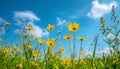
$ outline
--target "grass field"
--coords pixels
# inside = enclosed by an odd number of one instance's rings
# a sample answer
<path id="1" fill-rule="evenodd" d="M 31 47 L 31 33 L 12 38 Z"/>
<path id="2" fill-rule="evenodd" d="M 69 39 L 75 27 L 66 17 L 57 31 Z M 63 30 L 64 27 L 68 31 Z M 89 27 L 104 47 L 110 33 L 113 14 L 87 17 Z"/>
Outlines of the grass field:
<path id="1" fill-rule="evenodd" d="M 116 16 L 113 11 L 111 17 L 112 24 L 113 22 L 114 24 L 110 26 L 106 24 L 109 23 L 102 17 L 100 18 L 100 22 L 97 22 L 101 24 L 100 28 L 101 34 L 106 37 L 111 33 L 115 36 L 114 39 L 109 39 L 103 40 L 105 43 L 109 45 L 110 50 L 110 54 L 104 54 L 100 57 L 96 57 L 96 49 L 98 45 L 99 38 L 102 38 L 97 34 L 95 35 L 92 46 L 93 45 L 94 46 L 93 51 L 92 53 L 88 53 L 84 52 L 83 47 L 83 45 L 82 47 L 84 41 L 87 41 L 87 37 L 80 37 L 76 36 L 76 32 L 80 29 L 80 25 L 76 22 L 71 23 L 67 26 L 68 30 L 69 31 L 73 33 L 73 35 L 71 34 L 67 34 L 66 32 L 66 35 L 62 36 L 62 39 L 65 39 L 69 49 L 67 52 L 71 53 L 68 55 L 70 56 L 64 56 L 67 54 L 66 51 L 65 47 L 62 44 L 58 37 L 60 36 L 63 30 L 59 29 L 58 33 L 56 34 L 55 39 L 50 38 L 48 39 L 40 38 L 37 36 L 33 36 L 30 32 L 34 30 L 34 27 L 28 25 L 28 23 L 26 20 L 26 25 L 24 28 L 24 30 L 20 30 L 19 33 L 19 34 L 10 40 L 7 40 L 7 38 L 5 38 L 9 32 L 7 29 L 5 35 L 1 36 L 0 44 L 0 69 L 120 69 L 120 52 L 119 48 L 120 44 L 120 28 L 118 28 L 118 26 L 120 23 L 120 19 L 116 17 Z M 50 24 L 48 24 L 47 29 L 48 30 L 52 33 L 54 31 L 55 27 L 54 25 Z M 80 45 L 78 45 L 80 49 L 80 50 L 76 52 L 76 46 L 75 48 L 76 41 L 80 41 Z M 9 28 L 10 24 L 9 22 L 6 22 L 2 25 Z M 14 42 L 16 37 L 17 38 L 19 39 L 18 43 L 14 43 L 15 45 L 12 44 L 13 40 Z M 54 47 L 58 47 L 58 49 L 57 51 L 53 51 Z M 70 43 L 71 39 L 73 39 L 73 44 Z M 36 44 L 33 43 L 37 42 L 36 43 Z M 1 29 L 2 31 L 2 28 Z"/>

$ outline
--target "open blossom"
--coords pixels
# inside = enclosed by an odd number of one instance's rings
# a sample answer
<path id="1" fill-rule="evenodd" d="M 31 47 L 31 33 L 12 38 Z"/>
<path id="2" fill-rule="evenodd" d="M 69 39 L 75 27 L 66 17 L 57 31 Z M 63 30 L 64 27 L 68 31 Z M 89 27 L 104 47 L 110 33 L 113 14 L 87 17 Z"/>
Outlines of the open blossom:
<path id="1" fill-rule="evenodd" d="M 70 23 L 68 26 L 68 30 L 74 32 L 78 31 L 78 30 L 80 27 L 78 23 L 74 22 L 75 23 Z"/>
<path id="2" fill-rule="evenodd" d="M 47 29 L 51 31 L 53 31 L 55 28 L 55 26 L 51 24 L 48 24 Z"/>
<path id="3" fill-rule="evenodd" d="M 67 40 L 71 40 L 72 39 L 72 35 L 70 34 L 68 34 L 63 37 Z"/>
<path id="4" fill-rule="evenodd" d="M 87 38 L 85 37 L 78 37 L 78 40 L 85 41 L 83 40 L 87 40 Z"/>
<path id="5" fill-rule="evenodd" d="M 47 45 L 52 48 L 55 46 L 56 46 L 56 41 L 52 39 L 48 39 L 46 42 Z"/>

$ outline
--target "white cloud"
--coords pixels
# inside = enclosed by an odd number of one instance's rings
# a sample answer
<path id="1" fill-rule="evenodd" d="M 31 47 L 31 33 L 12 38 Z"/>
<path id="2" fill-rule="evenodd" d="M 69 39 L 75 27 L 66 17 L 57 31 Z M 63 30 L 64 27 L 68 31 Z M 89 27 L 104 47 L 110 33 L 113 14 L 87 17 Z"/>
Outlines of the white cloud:
<path id="1" fill-rule="evenodd" d="M 45 29 L 40 28 L 38 25 L 32 24 L 33 28 L 34 26 L 34 31 L 29 32 L 36 36 L 41 37 L 50 35 L 49 34 L 49 32 Z"/>
<path id="2" fill-rule="evenodd" d="M 96 56 L 98 57 L 102 57 L 103 55 L 103 54 L 107 56 L 108 55 L 110 55 L 110 51 L 112 51 L 113 54 L 114 50 L 111 48 L 106 47 L 101 51 L 97 51 Z"/>
<path id="3" fill-rule="evenodd" d="M 18 12 L 14 12 L 14 18 L 17 19 L 27 20 L 27 19 L 32 21 L 36 20 L 39 21 L 41 19 L 37 17 L 33 12 L 29 11 L 16 11 Z"/>
<path id="4" fill-rule="evenodd" d="M 92 7 L 90 11 L 91 12 L 88 12 L 87 16 L 88 16 L 94 19 L 99 18 L 103 16 L 111 11 L 112 6 L 113 4 L 116 8 L 117 7 L 117 3 L 116 2 L 112 2 L 108 4 L 103 4 L 105 3 L 101 4 L 100 5 L 99 0 L 94 0 L 92 3 Z"/>
<path id="5" fill-rule="evenodd" d="M 29 11 L 22 11 L 24 12 L 20 11 L 22 12 L 14 12 L 14 19 L 19 23 L 19 26 L 22 26 L 20 24 L 23 23 L 24 23 L 23 26 L 24 24 L 25 26 L 25 22 L 23 21 L 28 20 L 29 20 L 28 24 L 34 27 L 34 31 L 29 32 L 34 35 L 39 37 L 44 36 L 48 36 L 49 34 L 49 32 L 45 29 L 43 29 L 39 26 L 34 24 L 34 21 L 39 21 L 40 19 L 40 18 L 36 16 L 33 12 Z"/>

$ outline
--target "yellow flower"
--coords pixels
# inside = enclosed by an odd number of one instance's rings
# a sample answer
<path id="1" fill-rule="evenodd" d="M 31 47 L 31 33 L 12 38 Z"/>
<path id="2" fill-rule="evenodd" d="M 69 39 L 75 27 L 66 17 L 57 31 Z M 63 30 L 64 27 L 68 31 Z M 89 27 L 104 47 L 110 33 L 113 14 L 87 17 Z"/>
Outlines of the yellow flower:
<path id="1" fill-rule="evenodd" d="M 34 30 L 34 27 L 30 26 L 26 26 L 25 28 L 27 31 L 31 31 Z"/>
<path id="2" fill-rule="evenodd" d="M 80 64 L 84 64 L 85 66 L 86 62 L 84 59 L 81 59 L 79 63 Z"/>
<path id="3" fill-rule="evenodd" d="M 38 36 L 34 36 L 34 39 L 38 39 Z"/>
<path id="4" fill-rule="evenodd" d="M 10 25 L 10 23 L 6 21 L 5 23 L 5 27 L 6 26 Z"/>
<path id="5" fill-rule="evenodd" d="M 102 16 L 100 21 L 102 24 L 106 24 L 106 22 L 104 18 Z"/>
<path id="6" fill-rule="evenodd" d="M 19 51 L 19 50 L 18 46 L 13 46 L 13 50 L 15 51 Z"/>
<path id="7" fill-rule="evenodd" d="M 45 43 L 45 41 L 41 39 L 38 40 L 38 41 L 40 45 L 46 44 Z"/>
<path id="8" fill-rule="evenodd" d="M 8 55 L 9 53 L 9 51 L 6 47 L 3 51 L 3 54 Z"/>
<path id="9" fill-rule="evenodd" d="M 19 69 L 23 68 L 23 65 L 22 64 L 18 64 L 17 63 L 16 68 Z"/>
<path id="10" fill-rule="evenodd" d="M 40 55 L 40 53 L 36 51 L 33 51 L 33 57 L 39 57 Z"/>
<path id="11" fill-rule="evenodd" d="M 64 53 L 65 51 L 65 49 L 64 48 L 60 48 L 57 52 L 58 53 Z"/>
<path id="12" fill-rule="evenodd" d="M 51 24 L 48 24 L 47 29 L 51 31 L 53 31 L 55 28 L 55 26 Z"/>
<path id="13" fill-rule="evenodd" d="M 74 32 L 78 31 L 78 30 L 80 27 L 78 23 L 74 22 L 75 23 L 70 23 L 68 26 L 68 30 Z"/>
<path id="14" fill-rule="evenodd" d="M 54 58 L 54 52 L 53 51 L 49 51 L 48 53 L 47 51 L 47 56 L 52 58 L 53 56 Z"/>
<path id="15" fill-rule="evenodd" d="M 33 66 L 38 66 L 38 64 L 33 61 L 32 61 L 29 63 Z"/>
<path id="16" fill-rule="evenodd" d="M 72 35 L 68 34 L 63 37 L 67 40 L 71 40 L 72 39 Z"/>
<path id="17" fill-rule="evenodd" d="M 58 56 L 57 59 L 59 62 L 61 60 L 62 56 Z"/>
<path id="18" fill-rule="evenodd" d="M 87 38 L 85 37 L 78 37 L 78 40 L 84 41 L 82 40 L 87 40 Z"/>
<path id="19" fill-rule="evenodd" d="M 82 51 L 80 51 L 80 54 L 84 54 L 84 52 Z"/>
<path id="20" fill-rule="evenodd" d="M 63 64 L 67 65 L 65 66 L 70 66 L 71 60 L 71 58 L 64 58 L 62 62 L 63 62 Z"/>
<path id="21" fill-rule="evenodd" d="M 26 48 L 31 48 L 31 44 L 25 43 L 24 42 L 24 46 L 28 47 Z"/>
<path id="22" fill-rule="evenodd" d="M 46 42 L 47 45 L 52 48 L 55 46 L 56 46 L 56 41 L 52 39 L 48 39 Z"/>

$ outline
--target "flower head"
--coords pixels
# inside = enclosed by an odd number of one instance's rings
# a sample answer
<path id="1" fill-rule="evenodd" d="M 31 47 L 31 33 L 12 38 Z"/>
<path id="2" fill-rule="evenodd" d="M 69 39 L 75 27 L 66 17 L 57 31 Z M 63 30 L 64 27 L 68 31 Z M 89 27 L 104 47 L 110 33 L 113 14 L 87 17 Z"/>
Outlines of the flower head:
<path id="1" fill-rule="evenodd" d="M 82 40 L 87 40 L 87 38 L 85 37 L 78 37 L 78 40 L 84 41 Z"/>
<path id="2" fill-rule="evenodd" d="M 72 35 L 68 34 L 63 37 L 67 40 L 71 40 L 72 39 Z"/>
<path id="3" fill-rule="evenodd" d="M 102 16 L 100 21 L 102 24 L 106 24 L 106 22 L 104 18 Z"/>
<path id="4" fill-rule="evenodd" d="M 5 26 L 9 26 L 10 24 L 10 23 L 6 21 L 5 24 Z"/>
<path id="5" fill-rule="evenodd" d="M 40 52 L 34 51 L 33 52 L 33 56 L 35 57 L 39 57 L 40 56 Z"/>
<path id="6" fill-rule="evenodd" d="M 46 44 L 45 43 L 45 41 L 41 39 L 38 40 L 38 41 L 40 45 Z"/>
<path id="7" fill-rule="evenodd" d="M 52 48 L 55 46 L 56 46 L 56 41 L 52 39 L 48 39 L 46 42 L 47 45 Z"/>
<path id="8" fill-rule="evenodd" d="M 70 23 L 68 26 L 68 30 L 74 32 L 78 31 L 78 30 L 80 27 L 78 23 L 74 22 L 75 23 Z"/>
<path id="9" fill-rule="evenodd" d="M 53 31 L 55 28 L 55 26 L 51 24 L 48 24 L 47 29 L 51 31 Z"/>
<path id="10" fill-rule="evenodd" d="M 16 68 L 19 69 L 23 68 L 23 65 L 22 64 L 18 64 L 17 63 Z"/>

